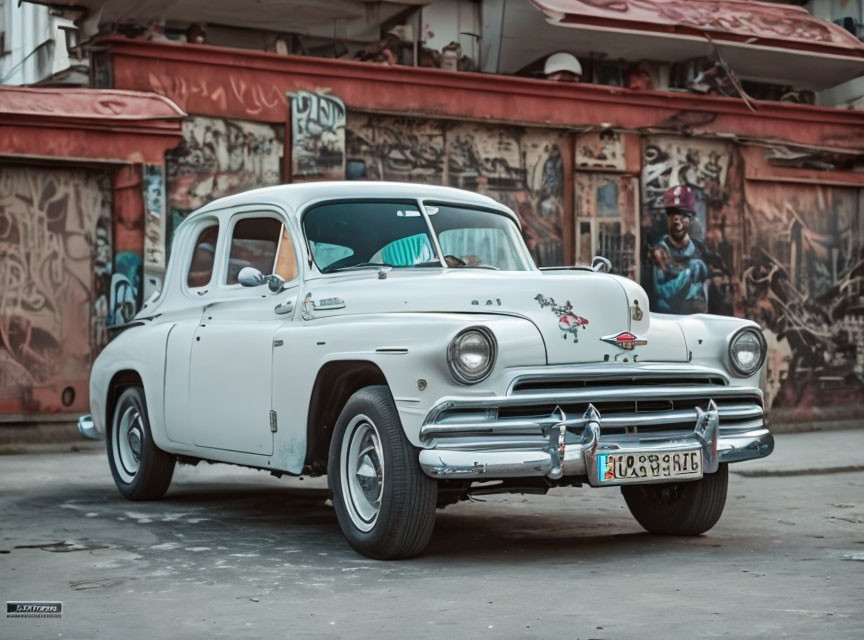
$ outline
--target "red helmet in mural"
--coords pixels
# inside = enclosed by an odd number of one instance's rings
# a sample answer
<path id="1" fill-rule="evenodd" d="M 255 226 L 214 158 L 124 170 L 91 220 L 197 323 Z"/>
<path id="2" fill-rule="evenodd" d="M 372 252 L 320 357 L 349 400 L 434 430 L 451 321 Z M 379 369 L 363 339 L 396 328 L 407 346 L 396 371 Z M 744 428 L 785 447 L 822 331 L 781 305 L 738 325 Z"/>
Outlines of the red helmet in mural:
<path id="1" fill-rule="evenodd" d="M 685 213 L 692 217 L 696 214 L 696 200 L 692 190 L 687 185 L 676 185 L 667 189 L 663 197 L 663 205 L 667 210 L 674 209 L 680 212 Z"/>

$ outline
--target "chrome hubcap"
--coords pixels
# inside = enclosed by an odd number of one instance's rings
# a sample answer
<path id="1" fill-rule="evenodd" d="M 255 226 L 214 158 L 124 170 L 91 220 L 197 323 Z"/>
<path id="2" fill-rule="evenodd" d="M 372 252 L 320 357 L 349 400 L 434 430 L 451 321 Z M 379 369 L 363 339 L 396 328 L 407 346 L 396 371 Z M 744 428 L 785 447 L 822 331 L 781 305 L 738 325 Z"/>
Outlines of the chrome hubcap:
<path id="1" fill-rule="evenodd" d="M 384 460 L 378 431 L 373 422 L 365 415 L 359 415 L 352 419 L 343 437 L 340 462 L 342 491 L 349 516 L 356 527 L 365 532 L 371 530 L 374 526 L 380 510 L 384 484 Z"/>
<path id="2" fill-rule="evenodd" d="M 144 437 L 143 417 L 135 406 L 130 406 L 122 412 L 113 429 L 115 467 L 122 478 L 127 483 L 133 480 L 140 464 Z"/>

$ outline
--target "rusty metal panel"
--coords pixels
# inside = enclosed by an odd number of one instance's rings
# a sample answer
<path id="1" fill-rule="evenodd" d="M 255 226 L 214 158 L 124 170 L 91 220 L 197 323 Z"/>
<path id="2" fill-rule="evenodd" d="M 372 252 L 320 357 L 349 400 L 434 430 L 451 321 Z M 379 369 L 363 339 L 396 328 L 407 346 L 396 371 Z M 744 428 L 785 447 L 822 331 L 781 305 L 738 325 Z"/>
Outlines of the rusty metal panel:
<path id="1" fill-rule="evenodd" d="M 118 66 L 115 59 L 113 73 L 116 87 L 124 87 L 133 82 L 156 94 L 167 97 L 189 113 L 204 115 L 217 115 L 274 122 L 285 121 L 289 110 L 287 92 L 301 87 L 290 87 L 282 83 L 274 82 L 275 78 L 252 77 L 246 67 L 235 60 L 234 67 L 211 68 L 200 63 L 196 63 L 180 71 L 167 59 L 146 65 L 146 73 L 142 73 L 140 63 L 133 63 L 133 67 Z"/>
<path id="2" fill-rule="evenodd" d="M 106 326 L 109 313 L 108 294 L 111 271 L 111 185 L 106 174 L 100 171 L 0 165 L 0 414 L 83 412 L 88 408 L 88 382 L 90 365 L 107 338 Z"/>
<path id="3" fill-rule="evenodd" d="M 431 184 L 443 184 L 445 167 L 445 122 L 437 120 L 377 116 L 349 111 L 347 122 L 346 139 L 346 179 L 358 179 L 407 181 Z"/>
<path id="4" fill-rule="evenodd" d="M 767 389 L 773 405 L 784 417 L 804 419 L 859 417 L 864 413 L 864 276 L 864 252 L 859 189 L 746 181 L 746 253 L 740 278 L 740 306 L 744 314 L 763 325 L 770 347 L 767 378 Z"/>
<path id="5" fill-rule="evenodd" d="M 706 312 L 731 315 L 735 312 L 733 274 L 738 256 L 734 248 L 740 244 L 740 221 L 743 210 L 740 159 L 731 143 L 670 136 L 657 136 L 643 139 L 642 191 L 642 266 L 641 283 L 648 293 L 653 310 L 677 313 Z M 689 269 L 694 274 L 687 300 L 673 299 L 667 290 L 660 287 L 657 280 L 670 266 L 661 246 L 669 230 L 667 216 L 662 205 L 662 196 L 668 188 L 676 185 L 688 185 L 696 195 L 697 211 L 691 223 L 690 236 L 695 249 L 690 264 L 673 266 Z"/>
<path id="6" fill-rule="evenodd" d="M 370 64 L 305 56 L 278 56 L 256 51 L 211 47 L 205 49 L 151 41 L 111 38 L 100 40 L 110 51 L 114 87 L 150 91 L 169 97 L 191 114 L 285 123 L 290 109 L 286 93 L 301 90 L 314 91 L 322 87 L 343 99 L 349 110 L 385 112 L 425 117 L 498 121 L 527 126 L 601 125 L 632 130 L 644 129 L 685 130 L 700 135 L 722 134 L 765 140 L 780 140 L 858 150 L 864 145 L 864 113 L 780 102 L 762 102 L 754 114 L 743 102 L 721 97 L 657 91 L 621 92 L 619 88 L 585 83 L 562 83 L 493 74 L 443 73 L 439 70 Z"/>
<path id="7" fill-rule="evenodd" d="M 165 154 L 166 188 L 166 205 L 169 247 L 173 231 L 188 213 L 217 198 L 258 187 L 280 184 L 281 180 L 281 166 L 284 150 L 284 126 L 208 117 L 189 117 L 183 123 L 184 141 L 174 150 Z"/>

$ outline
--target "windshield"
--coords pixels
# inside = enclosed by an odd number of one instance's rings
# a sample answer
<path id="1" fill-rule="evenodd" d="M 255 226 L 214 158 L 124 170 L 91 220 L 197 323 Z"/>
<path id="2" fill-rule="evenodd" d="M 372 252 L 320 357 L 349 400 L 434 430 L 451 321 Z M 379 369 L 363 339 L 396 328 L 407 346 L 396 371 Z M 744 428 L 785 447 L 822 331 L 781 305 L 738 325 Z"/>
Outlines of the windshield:
<path id="1" fill-rule="evenodd" d="M 363 202 L 328 203 L 309 210 L 302 220 L 314 261 L 323 274 L 347 269 L 385 266 L 392 267 L 440 267 L 441 263 L 426 222 L 415 202 Z M 426 207 L 447 265 L 454 268 L 480 268 L 520 271 L 531 269 L 516 225 L 503 214 L 435 203 Z"/>
<path id="2" fill-rule="evenodd" d="M 514 222 L 506 215 L 485 210 L 440 204 L 427 204 L 426 209 L 448 266 L 453 267 L 466 267 L 485 268 L 509 271 L 526 271 L 531 268 L 524 251 L 524 243 Z"/>

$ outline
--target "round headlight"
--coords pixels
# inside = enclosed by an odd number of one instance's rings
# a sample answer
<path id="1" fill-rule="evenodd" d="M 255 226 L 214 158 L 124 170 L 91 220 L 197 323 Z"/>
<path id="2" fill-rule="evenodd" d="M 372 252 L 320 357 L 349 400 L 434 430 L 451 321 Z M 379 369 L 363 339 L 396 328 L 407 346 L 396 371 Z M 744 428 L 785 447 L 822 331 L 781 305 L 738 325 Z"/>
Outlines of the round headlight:
<path id="1" fill-rule="evenodd" d="M 449 367 L 452 375 L 456 381 L 465 384 L 472 384 L 482 381 L 490 374 L 494 366 L 496 353 L 496 345 L 494 337 L 490 331 L 481 327 L 473 327 L 460 332 L 450 343 L 447 354 Z"/>
<path id="2" fill-rule="evenodd" d="M 729 359 L 733 370 L 736 374 L 746 377 L 755 373 L 763 365 L 766 355 L 766 343 L 761 331 L 753 328 L 745 328 L 734 334 L 729 343 Z"/>

